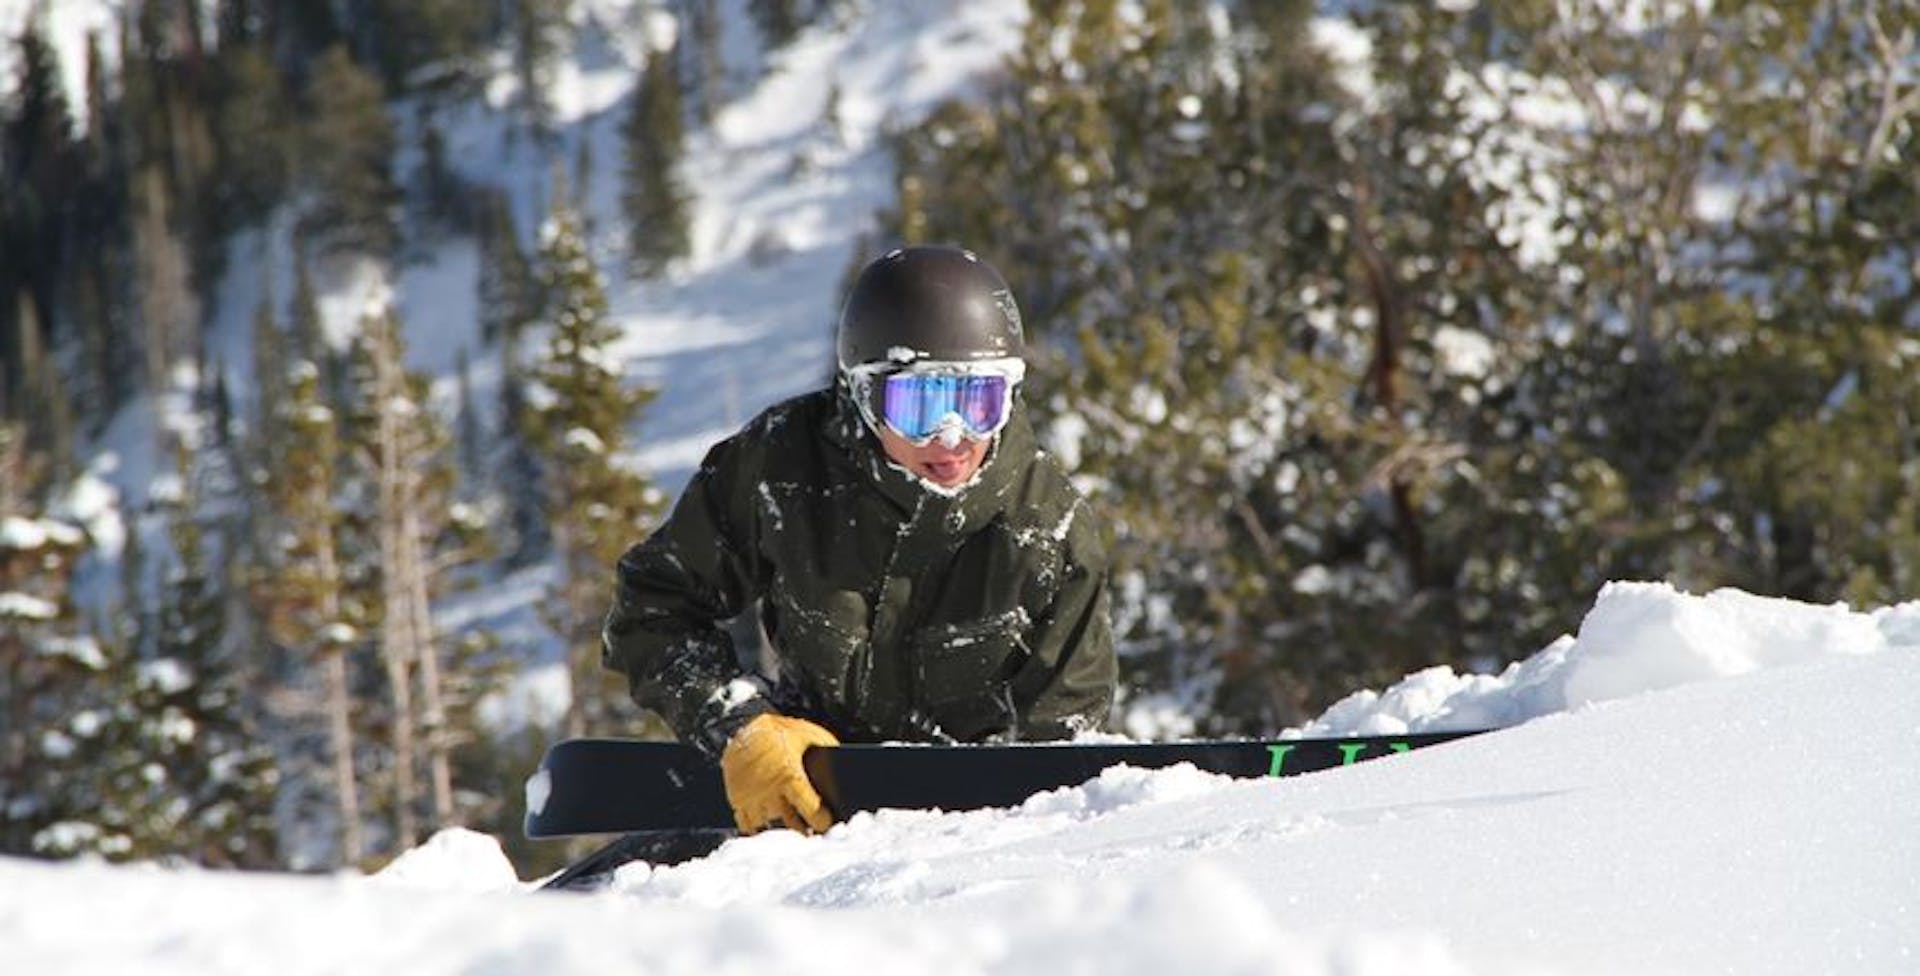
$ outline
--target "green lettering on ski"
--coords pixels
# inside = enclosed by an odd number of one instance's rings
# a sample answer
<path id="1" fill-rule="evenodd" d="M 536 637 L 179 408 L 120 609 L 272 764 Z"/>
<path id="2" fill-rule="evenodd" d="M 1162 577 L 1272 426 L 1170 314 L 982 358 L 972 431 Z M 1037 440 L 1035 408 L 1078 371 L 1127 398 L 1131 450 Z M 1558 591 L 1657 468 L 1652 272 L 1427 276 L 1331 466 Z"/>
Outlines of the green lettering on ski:
<path id="1" fill-rule="evenodd" d="M 1295 747 L 1291 744 L 1267 745 L 1271 759 L 1268 775 L 1274 777 L 1282 776 L 1284 763 L 1287 756 Z"/>
<path id="2" fill-rule="evenodd" d="M 1342 766 L 1351 765 L 1359 760 L 1360 755 L 1367 747 L 1367 743 L 1343 743 L 1339 746 L 1342 756 Z"/>
<path id="3" fill-rule="evenodd" d="M 1393 753 L 1405 753 L 1411 751 L 1412 746 L 1408 743 L 1404 742 L 1396 742 L 1388 744 Z"/>

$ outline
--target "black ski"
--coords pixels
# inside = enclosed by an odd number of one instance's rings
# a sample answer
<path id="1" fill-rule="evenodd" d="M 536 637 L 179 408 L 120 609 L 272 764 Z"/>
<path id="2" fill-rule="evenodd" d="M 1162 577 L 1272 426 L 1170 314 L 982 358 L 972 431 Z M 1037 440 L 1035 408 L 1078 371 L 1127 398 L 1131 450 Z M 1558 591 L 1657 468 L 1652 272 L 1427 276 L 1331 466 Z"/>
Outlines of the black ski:
<path id="1" fill-rule="evenodd" d="M 1338 767 L 1461 738 L 1476 732 L 1449 732 L 1370 737 L 1166 743 L 957 745 L 850 745 L 809 751 L 804 760 L 810 777 L 838 818 L 881 808 L 963 810 L 1017 805 L 1036 792 L 1083 783 L 1114 764 L 1156 769 L 1187 762 L 1204 771 L 1239 777 L 1287 776 Z M 594 834 L 732 828 L 733 822 L 718 769 L 687 745 L 618 739 L 577 739 L 551 746 L 528 788 L 527 836 L 541 838 Z"/>
<path id="2" fill-rule="evenodd" d="M 659 867 L 679 864 L 705 856 L 736 835 L 733 829 L 696 828 L 684 830 L 647 831 L 627 833 L 606 844 L 547 879 L 539 886 L 543 890 L 570 891 L 591 891 L 606 887 L 617 868 L 628 863 L 640 860 Z"/>

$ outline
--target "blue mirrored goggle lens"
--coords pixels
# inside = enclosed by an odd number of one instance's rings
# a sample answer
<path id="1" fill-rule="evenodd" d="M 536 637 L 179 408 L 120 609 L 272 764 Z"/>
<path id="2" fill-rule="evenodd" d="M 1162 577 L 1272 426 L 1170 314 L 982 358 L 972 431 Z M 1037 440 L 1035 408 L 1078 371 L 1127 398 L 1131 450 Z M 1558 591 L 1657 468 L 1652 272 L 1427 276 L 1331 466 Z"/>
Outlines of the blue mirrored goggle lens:
<path id="1" fill-rule="evenodd" d="M 935 435 L 949 415 L 957 415 L 968 432 L 976 436 L 986 436 L 998 431 L 1007 418 L 1009 379 L 996 375 L 948 375 L 903 373 L 885 377 L 880 390 L 881 417 L 889 427 L 911 440 L 920 440 Z"/>

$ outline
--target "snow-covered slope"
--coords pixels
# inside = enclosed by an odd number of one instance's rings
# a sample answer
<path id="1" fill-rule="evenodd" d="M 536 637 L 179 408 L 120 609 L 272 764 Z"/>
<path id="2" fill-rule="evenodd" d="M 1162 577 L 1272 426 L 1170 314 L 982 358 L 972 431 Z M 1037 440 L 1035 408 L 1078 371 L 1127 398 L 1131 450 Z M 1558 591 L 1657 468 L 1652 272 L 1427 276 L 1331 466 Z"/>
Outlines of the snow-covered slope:
<path id="1" fill-rule="evenodd" d="M 884 145 L 886 126 L 910 124 L 946 98 L 958 95 L 1016 46 L 1025 12 L 1024 0 L 923 0 L 856 5 L 840 24 L 821 24 L 775 54 L 762 81 L 690 137 L 684 171 L 696 191 L 692 257 L 666 282 L 623 282 L 610 296 L 627 336 L 620 349 L 634 374 L 661 390 L 640 431 L 640 462 L 669 490 L 677 491 L 711 445 L 775 401 L 822 386 L 832 366 L 831 336 L 844 276 L 857 259 L 860 236 L 872 230 L 874 212 L 894 204 L 892 165 Z M 618 179 L 598 181 L 592 211 L 618 214 Z M 619 159 L 614 137 L 615 118 L 594 131 L 605 145 L 595 158 Z M 837 92 L 837 126 L 828 112 L 830 93 Z"/>
<path id="2" fill-rule="evenodd" d="M 60 62 L 63 91 L 70 111 L 74 112 L 76 126 L 85 125 L 86 100 L 87 45 L 90 34 L 97 40 L 106 67 L 118 65 L 118 25 L 122 10 L 121 0 L 56 0 L 44 4 L 44 19 L 37 24 Z M 39 3 L 34 0 L 0 0 L 0 100 L 13 93 L 18 83 L 19 53 L 16 42 L 32 24 Z"/>
<path id="3" fill-rule="evenodd" d="M 627 278 L 619 201 L 623 155 L 619 136 L 648 38 L 677 29 L 656 0 L 578 0 L 571 8 L 578 36 L 545 98 L 554 111 L 551 141 L 525 133 L 512 71 L 503 59 L 483 96 L 436 110 L 453 167 L 476 184 L 503 188 L 527 238 L 541 219 L 556 165 L 579 187 L 578 160 L 592 161 L 584 192 L 595 258 L 606 276 L 611 315 L 623 334 L 615 350 L 632 381 L 660 392 L 628 439 L 633 462 L 675 495 L 709 447 L 767 406 L 827 380 L 838 293 L 877 211 L 893 201 L 891 165 L 884 143 L 888 126 L 908 125 L 945 98 L 963 93 L 1017 45 L 1025 0 L 949 0 L 848 4 L 773 54 L 762 52 L 742 3 L 727 0 L 726 57 L 732 96 L 711 124 L 690 129 L 682 171 L 693 196 L 693 253 L 659 281 Z M 475 402 L 487 414 L 498 404 L 500 351 L 482 343 L 477 291 L 481 263 L 471 238 L 424 234 L 409 240 L 403 259 L 390 269 L 368 259 L 343 258 L 314 269 L 325 332 L 342 345 L 366 312 L 392 302 L 405 322 L 409 365 L 435 376 L 435 406 L 447 417 L 457 409 L 457 368 L 468 359 Z M 151 554 L 169 547 L 152 501 L 179 487 L 161 431 L 192 432 L 198 425 L 187 397 L 202 379 L 183 362 L 165 388 L 123 410 L 83 452 L 78 488 L 55 511 L 88 527 L 99 548 L 79 569 L 75 588 L 84 606 L 108 606 L 123 578 L 117 565 L 125 539 L 138 533 Z M 209 303 L 208 364 L 226 372 L 240 411 L 251 409 L 253 319 L 265 296 L 277 303 L 285 322 L 296 276 L 290 211 L 229 241 L 225 277 Z M 548 714 L 564 705 L 565 674 L 554 638 L 532 611 L 550 578 L 543 564 L 435 607 L 445 630 L 479 629 L 545 665 L 527 670 L 513 703 L 491 710 Z M 121 0 L 58 0 L 45 23 L 71 80 L 79 78 L 87 32 L 116 23 Z M 0 78 L 11 78 L 12 38 L 25 24 L 35 0 L 0 0 Z M 417 106 L 402 104 L 393 113 L 403 132 L 396 172 L 404 178 L 419 163 Z M 837 126 L 828 126 L 829 93 L 837 90 Z"/>
<path id="4" fill-rule="evenodd" d="M 677 493 L 710 445 L 779 399 L 820 387 L 830 374 L 832 329 L 843 279 L 878 211 L 894 203 L 893 169 L 885 144 L 887 126 L 908 125 L 943 100 L 963 93 L 1018 44 L 1024 0 L 938 0 L 850 5 L 768 56 L 744 42 L 730 46 L 729 67 L 761 71 L 712 121 L 689 130 L 681 173 L 692 195 L 692 253 L 658 281 L 628 277 L 621 200 L 627 103 L 645 57 L 637 39 L 644 33 L 672 33 L 672 21 L 643 0 L 596 0 L 575 8 L 583 32 L 548 96 L 556 111 L 554 144 L 544 146 L 516 129 L 511 72 L 504 68 L 486 99 L 439 111 L 449 157 L 464 178 L 507 191 L 525 235 L 541 221 L 556 163 L 576 185 L 582 146 L 593 167 L 584 189 L 593 255 L 607 280 L 610 315 L 624 335 L 614 350 L 633 381 L 660 392 L 630 437 L 638 464 L 669 493 Z M 347 264 L 323 275 L 322 315 L 342 342 L 370 306 L 393 300 L 406 326 L 410 366 L 437 375 L 441 406 L 453 409 L 455 367 L 462 351 L 471 358 L 477 402 L 495 403 L 499 359 L 481 344 L 476 289 L 480 266 L 472 240 L 449 238 L 420 244 L 391 275 L 370 263 Z M 242 375 L 250 361 L 251 323 L 266 281 L 282 304 L 292 293 L 292 249 L 285 225 L 235 241 L 215 317 L 215 357 Z M 397 167 L 405 173 L 417 162 L 410 148 Z M 745 11 L 733 11 L 728 23 L 748 23 Z M 402 109 L 395 116 L 409 126 L 414 112 Z"/>
<path id="5" fill-rule="evenodd" d="M 0 971 L 44 973 L 586 973 L 797 972 L 854 965 L 885 973 L 1846 973 L 1910 974 L 1920 956 L 1920 763 L 1920 603 L 1870 614 L 1723 593 L 1700 599 L 1655 586 L 1612 586 L 1574 638 L 1521 665 L 1534 680 L 1480 690 L 1480 705 L 1579 684 L 1549 659 L 1612 663 L 1609 694 L 1498 733 L 1341 770 L 1286 780 L 1235 782 L 1187 770 L 1115 770 L 1082 787 L 1042 795 L 1013 811 L 863 814 L 819 839 L 776 833 L 732 842 L 705 860 L 659 870 L 628 866 L 608 893 L 590 896 L 524 893 L 489 837 L 447 832 L 375 878 L 295 879 L 0 861 Z M 1674 663 L 1707 660 L 1736 645 L 1758 650 L 1751 663 L 1674 679 Z M 1446 694 L 1415 707 L 1401 694 L 1399 719 L 1421 725 L 1448 707 Z"/>

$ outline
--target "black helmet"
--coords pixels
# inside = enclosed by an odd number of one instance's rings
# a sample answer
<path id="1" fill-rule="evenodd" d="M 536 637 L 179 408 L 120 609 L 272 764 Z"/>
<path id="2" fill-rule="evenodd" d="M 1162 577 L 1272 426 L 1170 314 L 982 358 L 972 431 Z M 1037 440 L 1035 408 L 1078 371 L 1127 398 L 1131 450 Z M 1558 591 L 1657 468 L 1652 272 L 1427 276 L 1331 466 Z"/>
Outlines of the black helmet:
<path id="1" fill-rule="evenodd" d="M 843 372 L 862 365 L 891 362 L 906 365 L 923 360 L 958 362 L 1024 357 L 1021 316 L 1009 286 L 993 267 L 964 249 L 940 246 L 915 246 L 894 250 L 867 265 L 854 284 L 842 309 L 838 330 L 838 365 Z"/>

